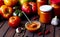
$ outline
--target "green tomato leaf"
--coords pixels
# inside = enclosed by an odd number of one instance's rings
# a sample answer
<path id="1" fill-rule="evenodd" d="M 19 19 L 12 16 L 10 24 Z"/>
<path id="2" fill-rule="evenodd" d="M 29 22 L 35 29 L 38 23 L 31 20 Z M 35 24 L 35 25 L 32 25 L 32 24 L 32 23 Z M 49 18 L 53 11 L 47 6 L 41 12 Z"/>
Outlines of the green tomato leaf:
<path id="1" fill-rule="evenodd" d="M 21 10 L 20 10 L 19 14 L 17 15 L 21 17 L 22 15 L 23 17 L 23 14 Z"/>
<path id="2" fill-rule="evenodd" d="M 15 13 L 13 13 L 13 16 L 17 16 L 17 14 Z"/>
<path id="3" fill-rule="evenodd" d="M 21 10 L 17 10 L 12 14 L 15 16 L 19 16 L 20 18 L 23 14 Z"/>
<path id="4" fill-rule="evenodd" d="M 15 16 L 17 16 L 19 14 L 19 10 L 15 10 L 13 14 Z"/>
<path id="5" fill-rule="evenodd" d="M 22 15 L 22 13 L 19 13 L 18 16 L 21 17 Z"/>

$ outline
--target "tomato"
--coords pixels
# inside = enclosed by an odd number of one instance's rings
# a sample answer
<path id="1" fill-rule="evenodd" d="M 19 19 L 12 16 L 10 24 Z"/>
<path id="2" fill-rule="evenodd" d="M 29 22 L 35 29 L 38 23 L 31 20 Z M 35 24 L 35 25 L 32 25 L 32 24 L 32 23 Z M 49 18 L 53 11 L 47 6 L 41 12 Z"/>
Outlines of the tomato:
<path id="1" fill-rule="evenodd" d="M 28 2 L 27 4 L 27 2 L 23 4 L 21 8 L 23 12 L 24 12 L 29 15 L 29 14 L 33 13 L 33 14 L 37 12 L 37 4 L 34 2 Z"/>
<path id="2" fill-rule="evenodd" d="M 4 4 L 3 1 L 4 0 L 0 0 L 0 6 L 2 6 Z"/>
<path id="3" fill-rule="evenodd" d="M 3 17 L 7 19 L 12 15 L 13 11 L 13 9 L 12 8 L 5 5 L 2 5 L 0 9 L 1 9 L 2 13 L 1 13 Z"/>
<path id="4" fill-rule="evenodd" d="M 0 9 L 0 16 L 2 12 L 1 9 L 0 7 Z"/>
<path id="5" fill-rule="evenodd" d="M 4 0 L 4 4 L 8 6 L 12 6 L 17 5 L 15 4 L 19 1 L 17 0 Z"/>
<path id="6" fill-rule="evenodd" d="M 20 24 L 21 20 L 18 16 L 13 16 L 9 18 L 9 22 L 8 23 L 10 27 L 15 28 Z"/>

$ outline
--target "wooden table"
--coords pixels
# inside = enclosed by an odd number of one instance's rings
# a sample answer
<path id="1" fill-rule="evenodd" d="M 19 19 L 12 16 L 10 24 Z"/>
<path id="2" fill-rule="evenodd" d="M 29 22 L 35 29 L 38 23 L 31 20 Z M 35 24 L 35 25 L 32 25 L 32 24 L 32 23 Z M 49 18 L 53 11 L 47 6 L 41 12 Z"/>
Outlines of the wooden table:
<path id="1" fill-rule="evenodd" d="M 44 36 L 45 35 L 41 35 L 39 36 L 38 33 L 32 33 L 27 30 L 26 30 L 19 34 L 19 36 L 16 34 L 18 33 L 16 33 L 14 28 L 9 27 L 8 22 L 9 21 L 4 20 L 6 21 L 1 21 L 0 24 L 0 37 L 43 37 L 43 36 L 46 37 L 60 37 L 60 26 L 57 26 L 55 29 L 55 31 L 54 31 L 54 27 L 51 25 L 46 25 L 46 30 L 50 30 L 50 33 Z M 24 27 L 24 25 L 27 21 L 26 20 L 21 22 L 22 24 L 20 25 L 23 25 Z M 44 26 L 42 23 L 42 27 Z M 42 29 L 42 30 L 43 30 L 44 29 Z M 24 36 L 23 35 L 24 33 Z M 55 35 L 54 36 L 54 34 L 55 34 Z"/>

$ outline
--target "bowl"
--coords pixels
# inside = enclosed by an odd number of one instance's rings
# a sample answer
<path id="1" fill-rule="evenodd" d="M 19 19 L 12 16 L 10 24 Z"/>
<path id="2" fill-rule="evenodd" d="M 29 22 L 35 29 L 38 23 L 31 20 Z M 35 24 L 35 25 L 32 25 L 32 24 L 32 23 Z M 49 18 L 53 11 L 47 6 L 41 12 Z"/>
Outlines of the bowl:
<path id="1" fill-rule="evenodd" d="M 41 26 L 41 23 L 38 21 L 32 21 L 31 23 L 27 22 L 25 25 L 25 27 L 28 31 L 33 32 L 37 31 Z"/>

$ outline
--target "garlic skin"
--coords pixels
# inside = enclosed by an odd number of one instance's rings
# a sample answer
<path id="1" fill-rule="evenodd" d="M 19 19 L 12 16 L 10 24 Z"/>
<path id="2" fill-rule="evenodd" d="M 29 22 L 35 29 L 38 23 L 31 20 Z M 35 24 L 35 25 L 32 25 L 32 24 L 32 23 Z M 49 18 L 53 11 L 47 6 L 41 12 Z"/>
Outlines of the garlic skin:
<path id="1" fill-rule="evenodd" d="M 58 16 L 56 16 L 52 19 L 51 24 L 56 26 L 57 24 L 58 26 L 59 20 L 57 17 Z"/>

